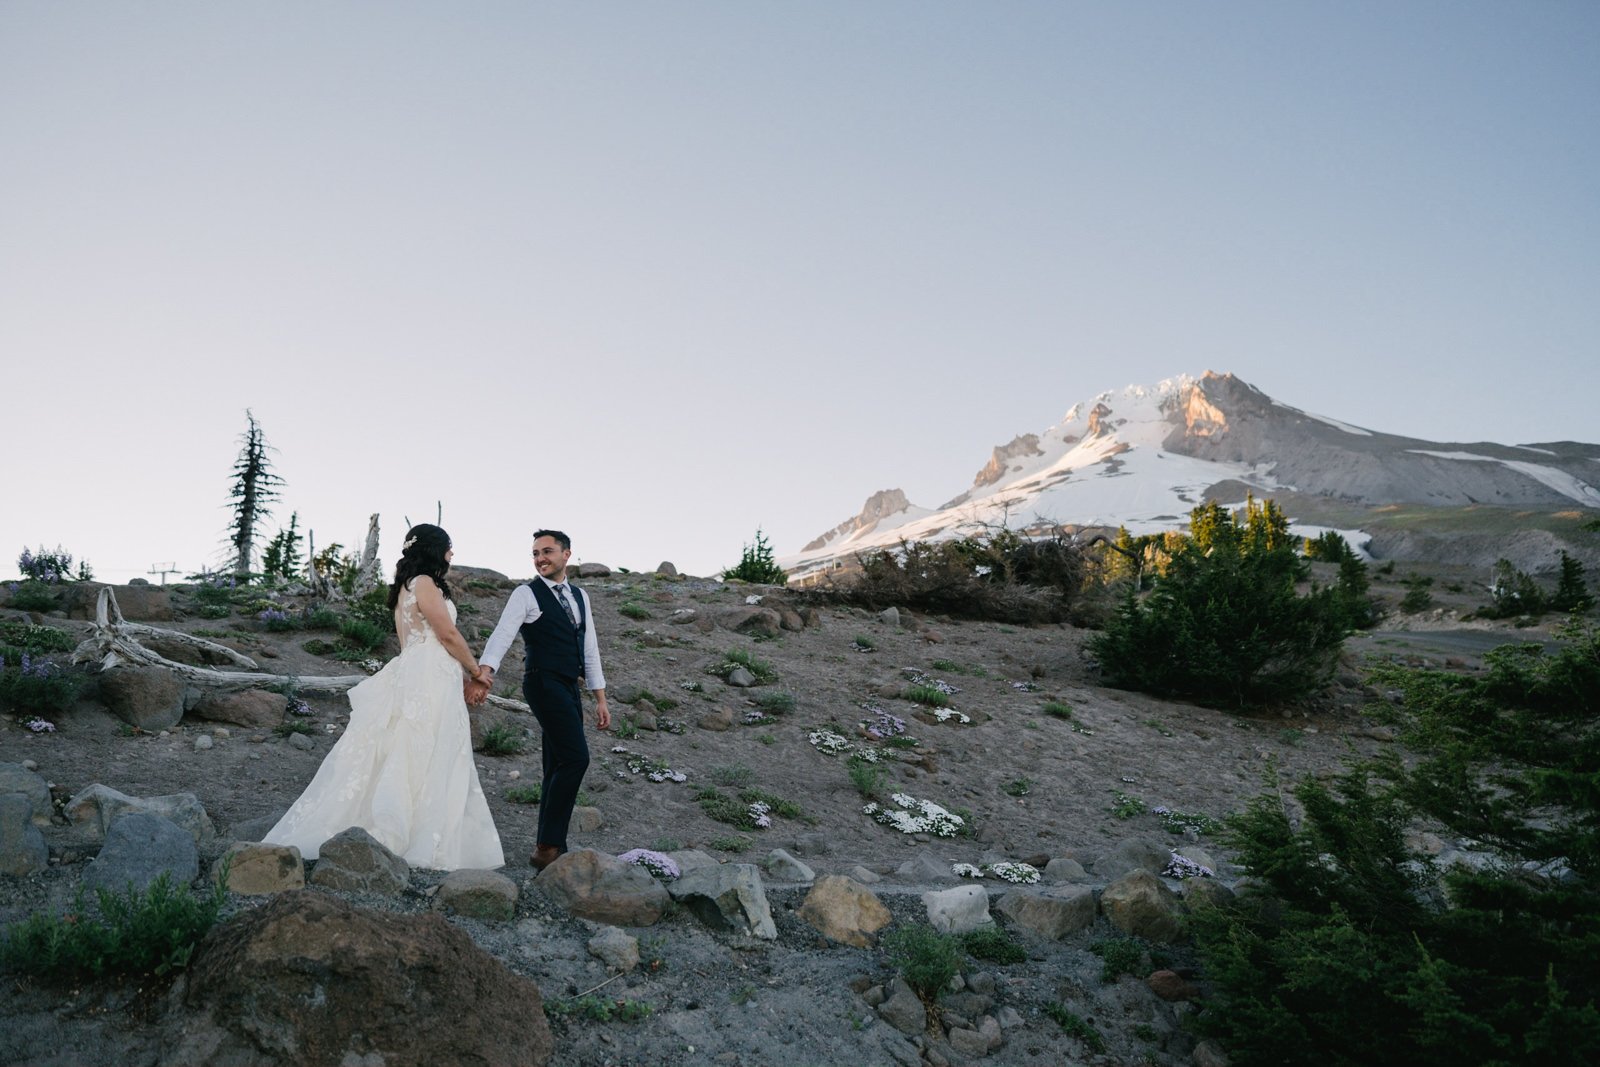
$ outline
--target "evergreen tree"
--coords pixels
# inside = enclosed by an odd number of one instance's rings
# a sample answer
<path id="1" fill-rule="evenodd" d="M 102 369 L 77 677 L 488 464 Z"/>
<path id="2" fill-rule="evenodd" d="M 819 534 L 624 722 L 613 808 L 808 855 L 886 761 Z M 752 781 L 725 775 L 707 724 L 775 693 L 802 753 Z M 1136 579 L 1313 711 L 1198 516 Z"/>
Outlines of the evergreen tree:
<path id="1" fill-rule="evenodd" d="M 1290 534 L 1288 519 L 1276 502 L 1270 499 L 1258 503 L 1251 493 L 1247 498 L 1242 536 L 1250 552 L 1271 552 L 1291 545 L 1298 540 Z"/>
<path id="2" fill-rule="evenodd" d="M 1562 550 L 1558 586 L 1549 604 L 1554 610 L 1562 612 L 1588 612 L 1593 606 L 1594 600 L 1586 586 L 1583 564 Z"/>
<path id="3" fill-rule="evenodd" d="M 269 543 L 263 555 L 262 572 L 269 577 L 291 579 L 298 576 L 303 566 L 300 549 L 303 538 L 297 531 L 298 514 L 293 512 L 289 526 L 280 530 Z"/>
<path id="4" fill-rule="evenodd" d="M 240 437 L 242 448 L 234 466 L 234 481 L 229 493 L 233 515 L 229 539 L 234 574 L 240 578 L 248 578 L 254 561 L 256 532 L 259 524 L 270 515 L 270 502 L 278 498 L 278 487 L 283 484 L 282 479 L 272 473 L 267 455 L 270 448 L 253 413 L 247 408 L 248 430 Z"/>
<path id="5" fill-rule="evenodd" d="M 751 582 L 782 585 L 786 583 L 786 574 L 775 562 L 774 552 L 764 536 L 762 530 L 758 527 L 753 545 L 745 544 L 740 564 L 723 571 L 723 579 L 735 579 Z"/>

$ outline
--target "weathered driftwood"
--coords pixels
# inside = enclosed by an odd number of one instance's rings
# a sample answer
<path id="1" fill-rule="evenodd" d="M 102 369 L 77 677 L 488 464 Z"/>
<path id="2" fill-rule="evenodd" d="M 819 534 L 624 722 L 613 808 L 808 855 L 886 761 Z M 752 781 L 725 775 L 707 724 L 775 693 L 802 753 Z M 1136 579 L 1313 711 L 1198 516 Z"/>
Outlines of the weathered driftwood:
<path id="1" fill-rule="evenodd" d="M 369 525 L 354 587 L 353 596 L 358 598 L 383 584 L 381 565 L 378 556 L 379 532 L 379 514 L 375 513 L 370 516 Z"/>
<path id="2" fill-rule="evenodd" d="M 302 691 L 336 692 L 346 690 L 365 679 L 367 675 L 307 676 L 262 674 L 253 660 L 228 647 L 180 632 L 129 622 L 124 618 L 111 587 L 101 588 L 97 600 L 94 632 L 73 651 L 72 660 L 79 663 L 97 661 L 104 670 L 124 663 L 162 667 L 196 683 L 225 689 L 264 688 L 288 684 Z M 225 657 L 248 671 L 223 671 L 199 667 L 170 660 L 146 648 L 138 642 L 137 635 L 156 636 Z M 490 694 L 486 699 L 490 705 L 506 710 L 528 713 L 531 709 L 524 703 Z"/>

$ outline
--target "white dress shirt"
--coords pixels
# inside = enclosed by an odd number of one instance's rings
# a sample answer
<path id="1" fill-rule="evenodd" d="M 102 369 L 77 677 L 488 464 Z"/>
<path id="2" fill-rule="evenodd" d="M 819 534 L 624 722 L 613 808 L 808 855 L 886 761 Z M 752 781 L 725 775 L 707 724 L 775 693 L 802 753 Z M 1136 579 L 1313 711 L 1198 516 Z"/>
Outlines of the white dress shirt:
<path id="1" fill-rule="evenodd" d="M 500 663 L 518 635 L 521 626 L 536 621 L 542 613 L 534 593 L 526 583 L 521 583 L 511 594 L 499 620 L 478 661 L 498 673 Z M 570 596 L 581 599 L 585 627 L 582 653 L 585 670 L 585 685 L 591 690 L 603 690 L 605 686 L 593 616 L 592 605 L 585 590 L 568 584 L 566 588 Z M 553 591 L 556 584 L 540 576 L 536 580 L 542 581 Z"/>

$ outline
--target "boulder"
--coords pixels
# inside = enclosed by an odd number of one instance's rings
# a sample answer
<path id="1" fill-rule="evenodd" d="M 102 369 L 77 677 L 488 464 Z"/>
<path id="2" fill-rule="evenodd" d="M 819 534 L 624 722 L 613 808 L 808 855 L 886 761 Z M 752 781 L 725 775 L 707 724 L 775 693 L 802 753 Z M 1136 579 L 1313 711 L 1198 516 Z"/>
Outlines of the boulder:
<path id="1" fill-rule="evenodd" d="M 512 879 L 497 871 L 478 869 L 458 869 L 448 873 L 439 887 L 434 904 L 448 912 L 482 920 L 509 921 L 513 918 L 519 892 L 517 885 Z"/>
<path id="2" fill-rule="evenodd" d="M 50 826 L 53 807 L 48 783 L 45 778 L 22 764 L 16 763 L 0 763 L 0 797 L 15 794 L 23 796 L 29 804 L 31 822 L 36 826 Z"/>
<path id="3" fill-rule="evenodd" d="M 97 839 L 105 837 L 111 824 L 124 814 L 139 812 L 157 815 L 169 820 L 188 831 L 198 846 L 205 847 L 215 838 L 215 829 L 203 806 L 193 793 L 182 793 L 147 798 L 133 797 L 96 782 L 82 790 L 68 801 L 64 812 L 73 825 Z"/>
<path id="4" fill-rule="evenodd" d="M 112 822 L 99 853 L 84 869 L 83 884 L 91 890 L 105 889 L 115 892 L 143 892 L 164 873 L 175 887 L 184 887 L 198 876 L 198 848 L 189 832 L 168 819 L 147 812 L 130 812 Z"/>
<path id="5" fill-rule="evenodd" d="M 1147 977 L 1146 983 L 1153 992 L 1162 999 L 1169 1002 L 1190 1001 L 1199 999 L 1201 990 L 1195 985 L 1172 970 L 1162 969 L 1154 972 Z"/>
<path id="6" fill-rule="evenodd" d="M 877 933 L 893 921 L 890 912 L 871 890 L 850 878 L 836 875 L 826 875 L 817 881 L 800 906 L 798 916 L 830 940 L 862 948 L 870 947 L 874 943 Z"/>
<path id="7" fill-rule="evenodd" d="M 743 666 L 738 666 L 728 673 L 725 679 L 728 685 L 740 688 L 749 688 L 757 685 L 758 681 L 754 674 Z"/>
<path id="8" fill-rule="evenodd" d="M 718 615 L 716 621 L 724 629 L 750 636 L 773 638 L 778 636 L 782 628 L 781 616 L 773 609 L 750 605 L 740 605 L 724 609 Z"/>
<path id="9" fill-rule="evenodd" d="M 574 806 L 571 822 L 571 829 L 580 833 L 591 833 L 600 830 L 604 825 L 604 817 L 601 809 L 591 806 Z"/>
<path id="10" fill-rule="evenodd" d="M 671 897 L 711 928 L 774 941 L 778 934 L 758 869 L 752 864 L 726 864 L 713 867 L 701 867 L 686 872 L 668 887 Z"/>
<path id="11" fill-rule="evenodd" d="M 604 963 L 609 971 L 617 973 L 631 973 L 640 963 L 638 940 L 615 926 L 606 926 L 587 942 L 587 949 L 590 954 Z"/>
<path id="12" fill-rule="evenodd" d="M 958 877 L 953 871 L 950 864 L 936 858 L 924 850 L 901 865 L 895 872 L 898 877 L 912 884 L 924 884 L 956 881 Z"/>
<path id="13" fill-rule="evenodd" d="M 703 729 L 714 732 L 724 732 L 732 728 L 735 722 L 733 712 L 727 708 L 719 708 L 701 716 L 697 721 L 697 725 Z M 734 681 L 733 675 L 743 672 L 750 680 L 750 684 L 754 684 L 754 679 L 742 666 L 734 670 L 728 680 L 730 684 L 739 684 Z"/>
<path id="14" fill-rule="evenodd" d="M 878 614 L 879 621 L 887 625 L 898 627 L 901 623 L 900 611 L 894 607 L 890 607 L 885 609 Z"/>
<path id="15" fill-rule="evenodd" d="M 654 573 L 668 577 L 677 577 L 679 573 L 675 565 L 669 561 L 662 561 L 656 569 Z"/>
<path id="16" fill-rule="evenodd" d="M 160 1060 L 161 1067 L 195 1064 L 382 1064 L 386 1067 L 427 1067 L 455 1063 L 540 1067 L 550 1061 L 554 1048 L 537 985 L 507 968 L 438 914 L 410 915 L 364 911 L 325 894 L 303 891 L 282 894 L 263 907 L 247 910 L 214 928 L 202 942 L 190 967 L 184 1002 L 192 1015 Z"/>
<path id="17" fill-rule="evenodd" d="M 1182 901 L 1154 875 L 1145 870 L 1134 870 L 1104 888 L 1099 905 L 1109 921 L 1124 933 L 1160 942 L 1180 941 L 1184 935 L 1184 907 Z"/>
<path id="18" fill-rule="evenodd" d="M 41 831 L 33 824 L 31 804 L 27 796 L 19 793 L 0 794 L 0 875 L 25 876 L 44 870 L 48 866 L 49 851 Z"/>
<path id="19" fill-rule="evenodd" d="M 1093 923 L 1097 910 L 1093 890 L 1086 886 L 1070 885 L 1030 891 L 1018 890 L 1007 892 L 995 909 L 1015 925 L 1047 939 L 1054 940 L 1087 927 Z"/>
<path id="20" fill-rule="evenodd" d="M 994 922 L 988 911 L 988 895 L 984 888 L 974 885 L 960 885 L 948 889 L 926 892 L 921 897 L 931 926 L 943 933 L 964 933 L 990 925 Z"/>
<path id="21" fill-rule="evenodd" d="M 271 728 L 283 722 L 287 703 L 283 695 L 265 690 L 253 689 L 235 692 L 208 692 L 195 704 L 190 713 L 197 718 L 209 721 L 224 722 L 248 728 Z"/>
<path id="22" fill-rule="evenodd" d="M 791 608 L 782 608 L 778 610 L 781 628 L 787 631 L 798 632 L 805 630 L 805 620 L 800 613 Z"/>
<path id="23" fill-rule="evenodd" d="M 716 866 L 720 863 L 716 858 L 701 850 L 692 849 L 669 852 L 669 857 L 675 862 L 681 872 L 704 866 Z"/>
<path id="24" fill-rule="evenodd" d="M 620 926 L 649 926 L 660 920 L 670 900 L 667 890 L 639 865 L 623 863 L 614 856 L 591 849 L 577 849 L 560 856 L 540 873 L 536 880 L 537 887 L 575 916 Z"/>
<path id="25" fill-rule="evenodd" d="M 304 865 L 299 850 L 295 846 L 239 842 L 231 846 L 212 868 L 213 881 L 219 879 L 226 868 L 229 891 L 244 896 L 264 895 L 305 888 Z"/>
<path id="26" fill-rule="evenodd" d="M 309 880 L 311 884 L 331 889 L 397 896 L 409 886 L 409 864 L 379 842 L 365 829 L 351 826 L 321 844 L 315 864 Z"/>
<path id="27" fill-rule="evenodd" d="M 1084 883 L 1089 881 L 1088 871 L 1076 860 L 1064 857 L 1050 859 L 1044 867 L 1042 873 L 1043 880 L 1053 883 Z"/>
<path id="28" fill-rule="evenodd" d="M 1164 838 L 1125 838 L 1113 848 L 1093 862 L 1092 867 L 1095 876 L 1103 882 L 1111 882 L 1135 870 L 1143 870 L 1153 875 L 1160 875 L 1170 860 L 1171 852 Z"/>
<path id="29" fill-rule="evenodd" d="M 888 995 L 876 1008 L 881 1019 L 901 1033 L 914 1038 L 923 1036 L 927 1028 L 927 1017 L 925 1005 L 903 978 L 897 977 L 889 984 Z"/>
<path id="30" fill-rule="evenodd" d="M 1186 905 L 1192 910 L 1202 907 L 1226 905 L 1235 899 L 1235 892 L 1229 887 L 1214 878 L 1191 878 L 1183 881 L 1181 885 L 1181 894 Z"/>
<path id="31" fill-rule="evenodd" d="M 783 849 L 773 849 L 762 862 L 762 868 L 774 881 L 787 882 L 810 883 L 814 881 L 816 876 L 812 868 L 799 860 Z"/>
<path id="32" fill-rule="evenodd" d="M 610 567 L 602 563 L 594 562 L 585 562 L 577 565 L 577 577 L 587 579 L 609 577 L 612 572 Z"/>
<path id="33" fill-rule="evenodd" d="M 141 730 L 152 733 L 175 726 L 182 718 L 185 708 L 186 683 L 180 676 L 163 667 L 136 665 L 120 665 L 99 674 L 101 700 L 116 717 Z"/>

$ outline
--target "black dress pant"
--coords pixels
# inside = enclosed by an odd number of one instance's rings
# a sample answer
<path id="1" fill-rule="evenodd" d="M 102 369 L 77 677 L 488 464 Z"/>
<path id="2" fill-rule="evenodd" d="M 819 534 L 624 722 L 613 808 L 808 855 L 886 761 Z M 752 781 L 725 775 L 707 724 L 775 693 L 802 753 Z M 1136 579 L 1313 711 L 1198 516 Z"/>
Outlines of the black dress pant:
<path id="1" fill-rule="evenodd" d="M 590 761 L 584 728 L 578 681 L 542 671 L 533 671 L 524 676 L 523 696 L 541 726 L 543 774 L 537 840 L 538 845 L 551 845 L 566 851 L 569 824 L 579 788 Z"/>

